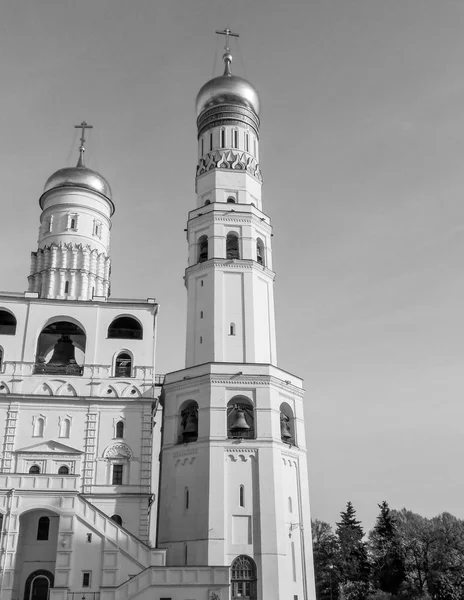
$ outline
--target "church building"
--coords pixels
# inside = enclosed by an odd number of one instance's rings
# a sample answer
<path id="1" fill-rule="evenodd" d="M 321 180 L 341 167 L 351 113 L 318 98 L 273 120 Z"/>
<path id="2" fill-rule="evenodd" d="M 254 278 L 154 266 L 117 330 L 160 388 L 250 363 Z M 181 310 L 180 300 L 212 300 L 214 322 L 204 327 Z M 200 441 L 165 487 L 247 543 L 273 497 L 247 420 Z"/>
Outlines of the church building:
<path id="1" fill-rule="evenodd" d="M 156 374 L 156 345 L 158 301 L 111 297 L 110 235 L 115 208 L 108 180 L 84 164 L 86 125 L 83 121 L 77 166 L 59 169 L 48 178 L 38 202 L 41 208 L 38 247 L 32 252 L 27 291 L 21 294 L 0 291 L 0 600 L 315 600 L 303 403 L 302 379 L 278 368 L 273 293 L 272 225 L 264 210 L 259 152 L 260 104 L 256 89 L 247 81 L 231 73 L 230 32 L 225 29 L 224 73 L 202 85 L 196 100 L 198 139 L 195 206 L 187 207 L 188 266 L 185 272 L 187 321 L 185 369 L 162 376 Z"/>

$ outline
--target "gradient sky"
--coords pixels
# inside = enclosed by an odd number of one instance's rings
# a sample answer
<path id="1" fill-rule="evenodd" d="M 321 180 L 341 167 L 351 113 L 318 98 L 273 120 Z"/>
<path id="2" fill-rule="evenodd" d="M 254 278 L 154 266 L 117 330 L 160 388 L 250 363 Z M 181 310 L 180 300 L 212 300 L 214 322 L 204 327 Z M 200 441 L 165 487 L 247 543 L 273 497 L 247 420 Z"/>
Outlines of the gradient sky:
<path id="1" fill-rule="evenodd" d="M 233 71 L 250 79 L 261 93 L 261 145 L 264 211 L 272 217 L 279 366 L 305 378 L 309 469 L 313 517 L 334 523 L 350 499 L 367 529 L 372 526 L 381 500 L 430 516 L 447 510 L 464 519 L 463 436 L 463 342 L 464 168 L 464 1 L 455 0 L 82 0 L 5 1 L 0 13 L 0 185 L 0 290 L 25 291 L 31 252 L 36 249 L 40 193 L 50 173 L 77 160 L 77 136 L 73 126 L 84 119 L 95 126 L 88 143 L 87 165 L 101 171 L 111 183 L 116 207 L 112 233 L 113 297 L 156 297 L 160 304 L 157 372 L 164 373 L 184 365 L 186 296 L 182 278 L 188 254 L 184 230 L 188 211 L 195 206 L 196 129 L 193 99 L 201 85 L 219 71 L 223 44 L 213 30 L 228 27 L 240 32 L 239 47 L 233 47 Z"/>

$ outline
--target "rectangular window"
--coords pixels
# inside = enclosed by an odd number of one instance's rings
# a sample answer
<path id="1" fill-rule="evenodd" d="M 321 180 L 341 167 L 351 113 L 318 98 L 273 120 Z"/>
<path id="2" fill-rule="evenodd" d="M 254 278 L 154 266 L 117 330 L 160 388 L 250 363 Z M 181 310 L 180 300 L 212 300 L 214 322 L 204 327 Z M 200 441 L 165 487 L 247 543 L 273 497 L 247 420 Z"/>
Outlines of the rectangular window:
<path id="1" fill-rule="evenodd" d="M 78 226 L 78 215 L 76 214 L 68 214 L 67 229 L 70 230 L 77 230 Z"/>
<path id="2" fill-rule="evenodd" d="M 250 134 L 246 133 L 245 142 L 246 147 L 246 151 L 249 152 L 249 135 Z"/>
<path id="3" fill-rule="evenodd" d="M 234 148 L 238 148 L 238 131 L 236 130 L 234 130 Z"/>
<path id="4" fill-rule="evenodd" d="M 224 148 L 225 146 L 225 130 L 221 130 L 220 134 L 221 138 L 221 147 Z"/>
<path id="5" fill-rule="evenodd" d="M 122 485 L 123 479 L 123 465 L 113 465 L 113 471 L 112 484 L 115 485 Z"/>
<path id="6" fill-rule="evenodd" d="M 203 311 L 200 311 L 200 317 L 202 320 L 204 315 Z"/>
<path id="7" fill-rule="evenodd" d="M 201 156 L 205 155 L 204 154 L 204 141 L 202 137 L 201 142 Z"/>
<path id="8" fill-rule="evenodd" d="M 94 232 L 93 232 L 95 236 L 101 238 L 102 232 L 102 225 L 100 221 L 96 220 L 94 220 Z"/>
<path id="9" fill-rule="evenodd" d="M 91 543 L 92 541 L 92 535 L 91 533 L 87 533 L 86 536 L 86 541 L 87 543 Z"/>
<path id="10" fill-rule="evenodd" d="M 83 572 L 82 575 L 82 586 L 83 588 L 87 588 L 91 587 L 91 572 Z"/>
<path id="11" fill-rule="evenodd" d="M 214 134 L 210 133 L 210 151 L 212 150 L 213 144 L 213 135 Z"/>

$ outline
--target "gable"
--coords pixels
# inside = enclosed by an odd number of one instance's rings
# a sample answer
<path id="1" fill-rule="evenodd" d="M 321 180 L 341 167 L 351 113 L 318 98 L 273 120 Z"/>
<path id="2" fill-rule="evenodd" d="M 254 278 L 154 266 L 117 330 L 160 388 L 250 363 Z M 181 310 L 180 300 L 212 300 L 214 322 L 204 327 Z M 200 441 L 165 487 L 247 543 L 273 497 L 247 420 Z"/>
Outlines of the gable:
<path id="1" fill-rule="evenodd" d="M 83 454 L 83 451 L 78 450 L 74 448 L 53 440 L 49 440 L 30 446 L 20 448 L 15 451 L 17 453 L 25 453 L 29 454 L 34 453 L 42 454 L 46 453 L 61 454 Z"/>

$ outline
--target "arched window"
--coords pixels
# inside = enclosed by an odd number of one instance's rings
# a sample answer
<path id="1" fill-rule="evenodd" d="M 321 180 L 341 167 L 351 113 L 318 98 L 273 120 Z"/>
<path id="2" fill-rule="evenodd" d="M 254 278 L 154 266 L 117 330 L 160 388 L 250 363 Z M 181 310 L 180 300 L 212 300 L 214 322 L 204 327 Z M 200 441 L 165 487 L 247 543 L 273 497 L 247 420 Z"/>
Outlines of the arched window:
<path id="1" fill-rule="evenodd" d="M 17 325 L 17 321 L 14 315 L 10 312 L 6 310 L 0 309 L 0 335 L 15 335 Z"/>
<path id="2" fill-rule="evenodd" d="M 76 227 L 76 220 L 73 216 L 73 218 L 71 218 L 70 223 L 70 229 L 75 229 Z"/>
<path id="3" fill-rule="evenodd" d="M 44 541 L 49 539 L 49 533 L 50 521 L 49 517 L 44 516 L 39 518 L 38 524 L 37 535 L 37 540 L 39 540 Z"/>
<path id="4" fill-rule="evenodd" d="M 229 328 L 229 335 L 231 336 L 235 336 L 235 325 L 234 323 L 230 323 Z"/>
<path id="5" fill-rule="evenodd" d="M 257 262 L 262 265 L 265 266 L 264 244 L 260 238 L 259 237 L 257 240 L 256 246 Z"/>
<path id="6" fill-rule="evenodd" d="M 123 438 L 124 436 L 124 423 L 123 421 L 119 421 L 116 425 L 116 438 Z"/>
<path id="7" fill-rule="evenodd" d="M 239 244 L 239 239 L 237 234 L 233 232 L 227 233 L 226 246 L 226 259 L 240 259 Z"/>
<path id="8" fill-rule="evenodd" d="M 244 507 L 245 506 L 244 489 L 244 485 L 240 485 L 239 490 L 239 505 L 240 507 Z"/>
<path id="9" fill-rule="evenodd" d="M 208 238 L 205 234 L 198 239 L 198 261 L 199 263 L 204 262 L 209 259 L 208 258 Z"/>
<path id="10" fill-rule="evenodd" d="M 231 196 L 227 198 L 227 203 L 236 203 L 236 201 L 235 197 Z"/>
<path id="11" fill-rule="evenodd" d="M 115 319 L 108 328 L 108 338 L 113 339 L 135 339 L 139 340 L 143 338 L 143 330 L 141 325 L 135 318 L 128 316 L 122 316 Z"/>
<path id="12" fill-rule="evenodd" d="M 221 148 L 225 148 L 226 142 L 225 129 L 221 129 L 220 134 L 220 144 Z"/>
<path id="13" fill-rule="evenodd" d="M 198 438 L 198 405 L 195 401 L 191 400 L 185 403 L 181 406 L 179 428 L 178 443 L 188 443 L 196 441 Z"/>
<path id="14" fill-rule="evenodd" d="M 69 468 L 66 466 L 61 466 L 58 471 L 58 474 L 63 475 L 69 475 Z"/>
<path id="15" fill-rule="evenodd" d="M 111 516 L 111 520 L 112 520 L 119 525 L 122 526 L 122 519 L 120 515 L 116 514 L 115 514 Z"/>
<path id="16" fill-rule="evenodd" d="M 116 357 L 115 364 L 115 374 L 114 372 L 115 377 L 132 377 L 132 359 L 131 355 L 126 352 L 122 352 Z"/>
<path id="17" fill-rule="evenodd" d="M 44 419 L 43 417 L 39 417 L 35 419 L 35 420 L 33 428 L 33 437 L 43 437 L 44 429 Z"/>
<path id="18" fill-rule="evenodd" d="M 240 438 L 253 439 L 255 438 L 253 405 L 249 399 L 243 396 L 236 396 L 228 402 L 227 409 L 227 432 L 228 438 Z"/>
<path id="19" fill-rule="evenodd" d="M 70 430 L 71 422 L 69 418 L 65 418 L 61 420 L 60 427 L 60 432 L 59 437 L 64 438 L 69 438 L 70 434 Z"/>
<path id="20" fill-rule="evenodd" d="M 256 571 L 256 567 L 254 562 L 249 556 L 241 555 L 236 558 L 232 564 L 231 569 L 231 576 L 232 600 L 244 599 L 251 600 L 256 600 L 257 596 L 256 583 L 257 578 Z"/>
<path id="21" fill-rule="evenodd" d="M 35 475 L 40 474 L 40 467 L 37 465 L 32 465 L 29 470 L 29 474 L 33 474 Z"/>
<path id="22" fill-rule="evenodd" d="M 66 281 L 64 285 L 64 292 L 65 294 L 69 294 L 69 281 Z"/>
<path id="23" fill-rule="evenodd" d="M 239 130 L 235 129 L 233 131 L 233 148 L 238 148 L 239 144 L 239 136 L 238 131 Z"/>
<path id="24" fill-rule="evenodd" d="M 205 206 L 210 204 L 212 202 L 208 199 L 206 200 L 205 200 L 204 204 Z"/>
<path id="25" fill-rule="evenodd" d="M 285 402 L 280 405 L 280 417 L 281 439 L 284 442 L 291 445 L 295 445 L 295 441 L 294 420 L 293 412 L 290 406 Z"/>

